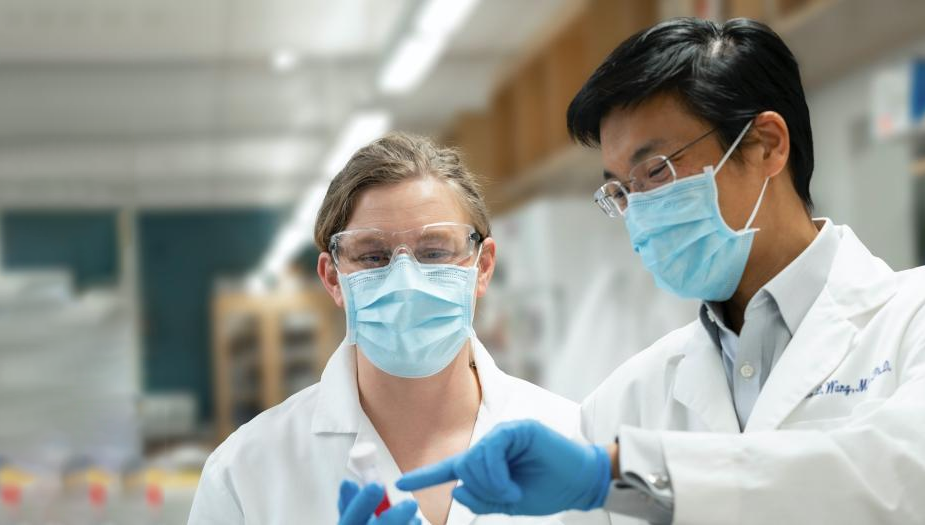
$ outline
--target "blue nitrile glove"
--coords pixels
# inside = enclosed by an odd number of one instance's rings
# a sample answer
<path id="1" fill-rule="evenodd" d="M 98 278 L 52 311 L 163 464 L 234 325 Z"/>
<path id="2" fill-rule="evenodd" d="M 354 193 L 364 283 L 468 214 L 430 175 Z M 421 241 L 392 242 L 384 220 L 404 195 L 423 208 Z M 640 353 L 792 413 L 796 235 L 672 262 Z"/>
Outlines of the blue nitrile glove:
<path id="1" fill-rule="evenodd" d="M 364 486 L 361 490 L 357 484 L 345 479 L 341 484 L 338 505 L 340 516 L 339 525 L 421 525 L 421 520 L 415 516 L 418 509 L 417 503 L 412 500 L 403 501 L 395 505 L 377 517 L 373 516 L 375 511 L 385 495 L 385 489 L 380 485 L 374 483 Z"/>
<path id="2" fill-rule="evenodd" d="M 608 454 L 602 447 L 578 444 L 535 421 L 526 420 L 500 424 L 466 452 L 404 475 L 395 485 L 401 490 L 411 491 L 459 479 L 463 484 L 454 489 L 453 497 L 477 514 L 546 515 L 568 510 L 589 510 L 603 505 L 611 478 L 611 465 Z"/>

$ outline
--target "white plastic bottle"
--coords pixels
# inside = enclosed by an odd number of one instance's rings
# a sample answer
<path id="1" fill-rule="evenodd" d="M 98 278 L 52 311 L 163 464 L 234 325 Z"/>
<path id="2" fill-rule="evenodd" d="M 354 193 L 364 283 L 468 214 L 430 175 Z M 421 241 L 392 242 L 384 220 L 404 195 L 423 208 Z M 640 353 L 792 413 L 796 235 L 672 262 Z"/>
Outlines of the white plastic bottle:
<path id="1" fill-rule="evenodd" d="M 376 458 L 377 448 L 373 443 L 366 442 L 357 444 L 350 450 L 350 460 L 358 469 L 362 486 L 372 483 L 378 483 L 384 487 L 385 485 L 380 478 L 376 464 Z M 386 492 L 374 515 L 378 516 L 390 508 L 390 501 Z"/>

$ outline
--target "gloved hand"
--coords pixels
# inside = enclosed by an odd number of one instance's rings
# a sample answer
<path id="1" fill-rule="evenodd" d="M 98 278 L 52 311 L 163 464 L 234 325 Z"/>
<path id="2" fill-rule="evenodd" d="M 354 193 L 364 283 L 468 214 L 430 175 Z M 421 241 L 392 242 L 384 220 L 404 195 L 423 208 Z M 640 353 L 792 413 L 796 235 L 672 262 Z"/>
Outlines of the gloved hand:
<path id="1" fill-rule="evenodd" d="M 608 455 L 602 447 L 578 444 L 535 421 L 527 420 L 504 423 L 497 426 L 468 451 L 404 475 L 396 484 L 400 490 L 411 491 L 459 479 L 463 484 L 454 489 L 453 497 L 477 514 L 500 513 L 522 515 L 546 515 L 568 510 L 589 510 L 603 505 L 611 478 L 611 463 Z"/>
<path id="2" fill-rule="evenodd" d="M 395 505 L 377 517 L 373 516 L 375 511 L 385 495 L 385 490 L 381 485 L 373 484 L 366 485 L 361 490 L 357 484 L 345 479 L 341 484 L 338 505 L 340 516 L 339 525 L 421 525 L 421 520 L 415 516 L 418 509 L 417 503 L 412 500 L 403 501 Z"/>

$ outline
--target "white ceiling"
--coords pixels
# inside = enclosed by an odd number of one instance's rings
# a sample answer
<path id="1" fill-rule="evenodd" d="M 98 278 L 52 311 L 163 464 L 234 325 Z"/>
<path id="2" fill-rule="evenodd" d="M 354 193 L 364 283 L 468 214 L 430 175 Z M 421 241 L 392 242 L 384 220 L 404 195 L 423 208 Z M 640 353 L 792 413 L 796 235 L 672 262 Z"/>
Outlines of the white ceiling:
<path id="1" fill-rule="evenodd" d="M 299 197 L 346 118 L 356 109 L 376 105 L 392 109 L 397 127 L 425 133 L 442 129 L 457 111 L 482 107 L 507 64 L 565 9 L 570 0 L 483 0 L 451 44 L 440 64 L 417 91 L 398 99 L 382 99 L 374 88 L 374 78 L 387 52 L 404 29 L 417 0 L 0 0 L 0 207 L 76 207 L 87 206 L 192 207 L 286 204 Z M 269 59 L 278 48 L 296 50 L 302 59 L 297 70 L 283 74 L 272 70 Z"/>

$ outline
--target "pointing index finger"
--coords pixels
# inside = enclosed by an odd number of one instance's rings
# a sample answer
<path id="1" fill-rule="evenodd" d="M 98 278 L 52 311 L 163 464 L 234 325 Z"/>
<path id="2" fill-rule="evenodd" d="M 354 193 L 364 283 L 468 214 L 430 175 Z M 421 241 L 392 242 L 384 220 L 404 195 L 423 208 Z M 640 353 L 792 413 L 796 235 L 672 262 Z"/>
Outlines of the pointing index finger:
<path id="1" fill-rule="evenodd" d="M 404 491 L 414 491 L 433 486 L 457 480 L 458 476 L 455 471 L 456 462 L 460 455 L 456 455 L 439 462 L 411 471 L 400 478 L 396 483 L 396 487 Z"/>

